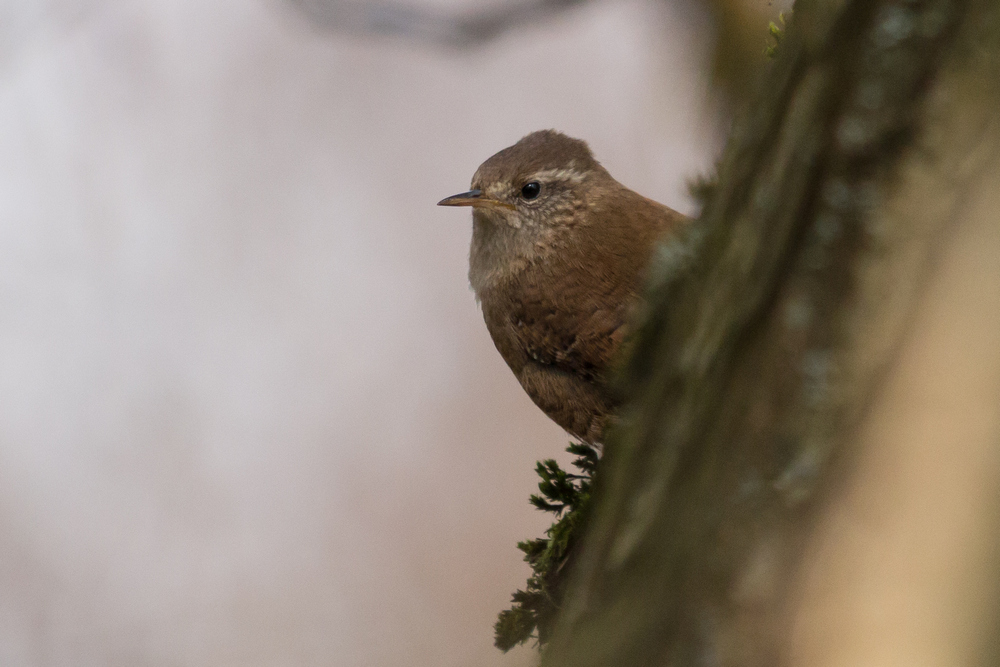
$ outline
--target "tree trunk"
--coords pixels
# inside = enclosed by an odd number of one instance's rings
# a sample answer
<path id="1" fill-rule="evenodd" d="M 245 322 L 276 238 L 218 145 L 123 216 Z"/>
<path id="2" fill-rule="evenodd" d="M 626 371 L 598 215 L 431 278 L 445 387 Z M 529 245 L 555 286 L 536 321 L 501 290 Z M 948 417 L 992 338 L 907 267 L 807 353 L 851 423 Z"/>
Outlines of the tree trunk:
<path id="1" fill-rule="evenodd" d="M 623 428 L 602 462 L 594 514 L 543 666 L 854 664 L 970 664 L 995 660 L 1000 491 L 1000 3 L 992 0 L 798 0 L 781 52 L 751 113 L 735 127 L 714 194 L 689 238 L 662 249 L 655 263 L 645 324 L 633 343 L 623 382 L 632 399 Z"/>

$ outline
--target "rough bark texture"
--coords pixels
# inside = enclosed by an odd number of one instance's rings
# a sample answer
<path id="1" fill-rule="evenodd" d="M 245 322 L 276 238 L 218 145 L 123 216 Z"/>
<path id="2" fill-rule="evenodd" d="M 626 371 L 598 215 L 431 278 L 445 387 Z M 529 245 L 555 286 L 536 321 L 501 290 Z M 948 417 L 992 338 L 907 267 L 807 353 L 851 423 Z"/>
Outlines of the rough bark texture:
<path id="1" fill-rule="evenodd" d="M 998 157 L 1000 4 L 987 0 L 798 0 L 783 50 L 752 113 L 734 129 L 716 192 L 688 243 L 662 250 L 645 326 L 634 342 L 624 382 L 634 399 L 624 428 L 606 454 L 590 528 L 556 632 L 543 657 L 543 665 L 617 665 L 971 664 L 991 650 L 982 643 L 997 605 L 992 583 L 996 560 L 1000 425 L 1000 180 Z"/>

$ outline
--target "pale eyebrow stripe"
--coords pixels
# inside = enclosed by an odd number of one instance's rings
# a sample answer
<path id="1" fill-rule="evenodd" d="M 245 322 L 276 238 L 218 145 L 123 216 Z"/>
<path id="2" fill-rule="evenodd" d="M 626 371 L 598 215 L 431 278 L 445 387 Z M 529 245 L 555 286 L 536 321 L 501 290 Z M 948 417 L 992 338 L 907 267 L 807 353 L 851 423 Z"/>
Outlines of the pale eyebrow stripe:
<path id="1" fill-rule="evenodd" d="M 570 182 L 576 184 L 581 183 L 585 178 L 585 174 L 574 169 L 568 168 L 562 168 L 560 169 L 551 169 L 538 172 L 533 175 L 534 179 L 542 180 Z"/>

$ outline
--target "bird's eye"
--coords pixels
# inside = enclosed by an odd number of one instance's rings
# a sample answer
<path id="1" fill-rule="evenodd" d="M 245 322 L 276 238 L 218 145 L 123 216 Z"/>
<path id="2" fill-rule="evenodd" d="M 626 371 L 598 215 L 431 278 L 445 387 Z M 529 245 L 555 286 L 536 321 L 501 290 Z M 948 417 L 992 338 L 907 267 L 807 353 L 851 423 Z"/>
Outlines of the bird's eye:
<path id="1" fill-rule="evenodd" d="M 521 189 L 521 194 L 525 199 L 530 200 L 535 199 L 540 193 L 541 185 L 536 181 L 532 181 L 525 184 Z"/>

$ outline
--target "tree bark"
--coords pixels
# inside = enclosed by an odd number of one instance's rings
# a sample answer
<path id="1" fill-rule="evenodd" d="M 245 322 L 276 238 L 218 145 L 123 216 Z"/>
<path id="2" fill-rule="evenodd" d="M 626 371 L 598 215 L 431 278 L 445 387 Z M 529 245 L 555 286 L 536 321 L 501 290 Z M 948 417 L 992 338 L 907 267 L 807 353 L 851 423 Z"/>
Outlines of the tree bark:
<path id="1" fill-rule="evenodd" d="M 733 130 L 714 194 L 690 236 L 661 250 L 654 263 L 645 323 L 632 343 L 623 383 L 633 400 L 601 466 L 593 515 L 554 636 L 543 656 L 543 666 L 577 665 L 971 664 L 996 659 L 997 564 L 1000 553 L 1000 172 L 1000 3 L 989 0 L 799 0 L 780 53 L 752 110 Z"/>

